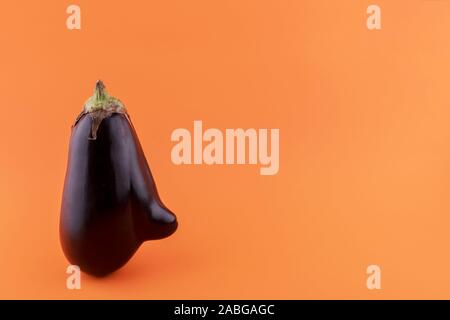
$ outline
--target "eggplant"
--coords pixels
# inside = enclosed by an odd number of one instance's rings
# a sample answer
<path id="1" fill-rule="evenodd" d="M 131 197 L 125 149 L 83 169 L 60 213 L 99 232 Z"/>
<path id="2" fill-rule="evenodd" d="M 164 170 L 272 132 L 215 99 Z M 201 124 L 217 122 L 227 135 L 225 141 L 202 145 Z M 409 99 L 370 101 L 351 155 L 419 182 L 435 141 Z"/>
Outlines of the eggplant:
<path id="1" fill-rule="evenodd" d="M 60 222 L 60 240 L 63 251 L 70 263 L 79 266 L 83 272 L 96 276 L 104 276 L 124 266 L 144 241 L 161 239 L 169 236 L 175 232 L 178 226 L 177 216 L 163 204 L 158 194 L 155 183 L 137 135 L 127 111 L 122 102 L 108 94 L 103 83 L 99 80 L 96 84 L 93 96 L 88 99 L 72 127 L 67 168 L 62 199 Z"/>

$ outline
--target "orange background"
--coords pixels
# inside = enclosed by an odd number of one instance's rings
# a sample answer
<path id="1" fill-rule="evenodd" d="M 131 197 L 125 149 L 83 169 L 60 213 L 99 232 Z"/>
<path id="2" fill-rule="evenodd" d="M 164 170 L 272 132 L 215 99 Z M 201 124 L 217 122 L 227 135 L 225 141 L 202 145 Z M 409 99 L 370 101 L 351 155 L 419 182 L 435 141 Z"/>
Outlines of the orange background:
<path id="1" fill-rule="evenodd" d="M 450 298 L 450 89 L 450 1 L 374 1 L 382 7 L 382 31 L 369 31 L 366 27 L 366 7 L 373 2 L 360 0 L 220 1 L 203 0 L 141 1 L 80 1 L 76 2 L 82 9 L 82 31 L 70 31 L 66 27 L 68 1 L 4 1 L 0 6 L 0 147 L 0 298 L 147 298 L 151 299 L 230 298 Z M 125 267 L 106 278 L 98 279 L 82 274 L 82 290 L 66 290 L 66 262 L 59 243 L 59 213 L 71 125 L 98 78 L 104 80 L 111 94 L 120 98 L 128 107 L 164 202 L 179 216 L 180 228 L 167 240 L 145 243 Z M 175 166 L 170 160 L 172 130 L 183 127 L 192 130 L 193 120 L 202 120 L 204 128 L 280 128 L 280 170 L 277 176 L 259 176 L 259 166 Z M 369 291 L 366 287 L 366 266 L 378 263 L 382 271 L 382 290 Z"/>

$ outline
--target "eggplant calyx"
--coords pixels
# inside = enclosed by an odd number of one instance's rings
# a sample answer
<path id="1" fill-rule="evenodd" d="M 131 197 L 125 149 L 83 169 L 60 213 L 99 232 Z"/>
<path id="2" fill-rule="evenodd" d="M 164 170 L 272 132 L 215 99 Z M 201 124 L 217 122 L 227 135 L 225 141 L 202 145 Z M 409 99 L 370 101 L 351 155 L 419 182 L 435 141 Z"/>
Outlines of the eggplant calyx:
<path id="1" fill-rule="evenodd" d="M 97 80 L 95 88 L 94 93 L 86 102 L 84 106 L 84 112 L 88 113 L 100 110 L 103 110 L 115 112 L 119 110 L 125 109 L 123 103 L 118 99 L 109 95 L 107 91 L 105 86 L 101 80 Z"/>
<path id="2" fill-rule="evenodd" d="M 102 81 L 98 80 L 95 87 L 94 94 L 87 100 L 81 113 L 80 113 L 72 127 L 74 127 L 83 116 L 89 114 L 92 119 L 90 140 L 96 140 L 97 136 L 97 132 L 101 123 L 104 119 L 109 118 L 112 114 L 117 113 L 123 114 L 130 123 L 130 119 L 125 107 L 123 103 L 118 99 L 109 95 Z"/>

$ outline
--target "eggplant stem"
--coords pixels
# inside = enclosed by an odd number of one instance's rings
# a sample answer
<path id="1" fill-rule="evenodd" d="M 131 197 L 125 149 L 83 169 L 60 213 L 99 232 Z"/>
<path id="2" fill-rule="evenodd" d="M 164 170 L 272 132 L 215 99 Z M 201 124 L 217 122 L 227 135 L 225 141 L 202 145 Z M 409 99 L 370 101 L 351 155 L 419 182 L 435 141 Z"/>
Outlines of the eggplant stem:
<path id="1" fill-rule="evenodd" d="M 94 94 L 96 100 L 103 100 L 107 98 L 109 96 L 106 90 L 106 88 L 104 84 L 101 80 L 98 80 L 95 87 Z"/>
<path id="2" fill-rule="evenodd" d="M 118 99 L 109 95 L 104 84 L 100 79 L 96 83 L 94 93 L 86 102 L 84 106 L 84 110 L 87 114 L 95 111 L 102 110 L 110 111 L 115 112 L 125 109 L 123 103 Z"/>
<path id="3" fill-rule="evenodd" d="M 91 131 L 91 135 L 88 140 L 96 140 L 97 136 L 97 132 L 99 127 L 101 123 L 104 119 L 109 117 L 115 113 L 119 113 L 124 115 L 130 123 L 131 123 L 125 107 L 122 102 L 118 99 L 109 95 L 104 84 L 101 80 L 98 80 L 95 86 L 94 93 L 86 102 L 82 111 L 75 121 L 72 127 L 74 127 L 82 117 L 88 114 L 92 117 Z"/>

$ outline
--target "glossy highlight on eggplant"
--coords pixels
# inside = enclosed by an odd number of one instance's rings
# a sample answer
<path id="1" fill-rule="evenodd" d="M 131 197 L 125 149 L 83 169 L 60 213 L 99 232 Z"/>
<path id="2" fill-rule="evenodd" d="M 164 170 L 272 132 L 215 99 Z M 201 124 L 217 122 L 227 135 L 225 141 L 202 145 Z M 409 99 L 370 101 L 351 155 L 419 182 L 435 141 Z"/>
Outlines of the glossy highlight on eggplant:
<path id="1" fill-rule="evenodd" d="M 158 194 L 155 183 L 137 135 L 126 109 L 118 99 L 109 96 L 102 82 L 98 81 L 93 95 L 86 103 L 83 110 L 74 123 L 70 139 L 69 154 L 62 201 L 60 221 L 60 240 L 65 255 L 71 264 L 78 265 L 82 271 L 95 276 L 104 276 L 124 266 L 144 241 L 161 239 L 169 236 L 177 230 L 178 223 L 176 217 L 162 202 Z"/>

